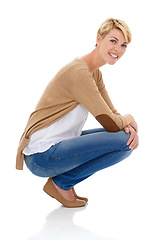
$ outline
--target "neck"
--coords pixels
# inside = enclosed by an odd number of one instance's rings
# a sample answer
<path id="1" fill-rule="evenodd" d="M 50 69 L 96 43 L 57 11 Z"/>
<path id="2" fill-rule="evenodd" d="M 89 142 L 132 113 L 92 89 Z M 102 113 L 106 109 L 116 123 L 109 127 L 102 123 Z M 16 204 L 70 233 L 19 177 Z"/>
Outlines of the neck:
<path id="1" fill-rule="evenodd" d="M 96 47 L 92 52 L 86 55 L 81 58 L 82 59 L 87 62 L 90 72 L 92 73 L 97 69 L 106 64 L 99 56 L 98 50 Z"/>

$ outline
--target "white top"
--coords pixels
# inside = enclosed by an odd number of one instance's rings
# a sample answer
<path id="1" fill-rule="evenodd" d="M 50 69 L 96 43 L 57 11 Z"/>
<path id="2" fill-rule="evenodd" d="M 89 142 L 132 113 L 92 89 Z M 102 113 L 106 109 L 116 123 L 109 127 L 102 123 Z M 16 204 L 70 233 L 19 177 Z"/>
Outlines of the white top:
<path id="1" fill-rule="evenodd" d="M 62 141 L 66 139 L 69 139 L 77 137 L 81 135 L 83 127 L 88 115 L 88 112 L 86 108 L 80 104 L 78 106 L 65 116 L 56 122 L 51 125 L 40 130 L 34 133 L 30 136 L 30 139 L 27 145 L 23 151 L 23 154 L 28 155 L 40 152 L 43 152 L 47 150 L 53 145 Z"/>

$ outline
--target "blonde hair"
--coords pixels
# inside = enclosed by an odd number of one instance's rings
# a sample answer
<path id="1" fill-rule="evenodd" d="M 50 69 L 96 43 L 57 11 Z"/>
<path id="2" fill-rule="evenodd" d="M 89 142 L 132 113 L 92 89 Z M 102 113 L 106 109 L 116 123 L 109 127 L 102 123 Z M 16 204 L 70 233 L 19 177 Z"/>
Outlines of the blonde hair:
<path id="1" fill-rule="evenodd" d="M 107 19 L 103 22 L 98 30 L 97 35 L 99 34 L 101 37 L 101 39 L 103 39 L 111 29 L 116 28 L 122 31 L 124 35 L 126 43 L 130 43 L 132 38 L 131 32 L 129 28 L 125 22 L 121 20 L 112 18 L 109 18 Z M 97 47 L 97 44 L 96 45 Z"/>

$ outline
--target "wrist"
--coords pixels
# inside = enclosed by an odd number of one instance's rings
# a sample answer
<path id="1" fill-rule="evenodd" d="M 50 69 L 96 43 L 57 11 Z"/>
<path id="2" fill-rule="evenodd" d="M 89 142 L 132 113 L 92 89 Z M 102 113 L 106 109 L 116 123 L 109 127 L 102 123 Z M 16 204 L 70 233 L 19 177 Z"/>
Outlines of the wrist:
<path id="1" fill-rule="evenodd" d="M 126 119 L 127 125 L 128 125 L 132 124 L 134 121 L 135 123 L 135 121 L 132 115 L 130 114 L 126 114 L 125 116 L 124 114 L 125 121 Z"/>

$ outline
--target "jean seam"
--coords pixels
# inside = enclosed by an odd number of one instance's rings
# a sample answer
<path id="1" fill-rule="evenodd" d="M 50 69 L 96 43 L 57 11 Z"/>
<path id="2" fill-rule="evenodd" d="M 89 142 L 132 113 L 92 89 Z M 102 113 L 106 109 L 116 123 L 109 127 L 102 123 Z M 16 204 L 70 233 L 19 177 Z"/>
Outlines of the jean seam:
<path id="1" fill-rule="evenodd" d="M 99 149 L 91 151 L 81 153 L 77 153 L 78 156 L 82 156 L 89 153 L 97 152 L 98 150 Z M 55 160 L 53 159 L 57 160 L 60 159 L 58 160 L 62 159 L 66 158 L 67 157 L 66 156 L 59 156 L 61 157 L 54 158 L 50 158 L 50 160 Z M 108 153 L 114 152 L 114 149 L 112 148 L 107 149 L 111 152 Z M 68 159 L 69 158 L 73 157 L 74 154 L 71 154 L 73 155 L 67 156 Z M 106 150 L 105 149 L 105 148 L 102 149 L 98 151 Z M 105 152 L 104 154 L 106 154 Z M 110 151 L 111 150 L 113 151 Z"/>

